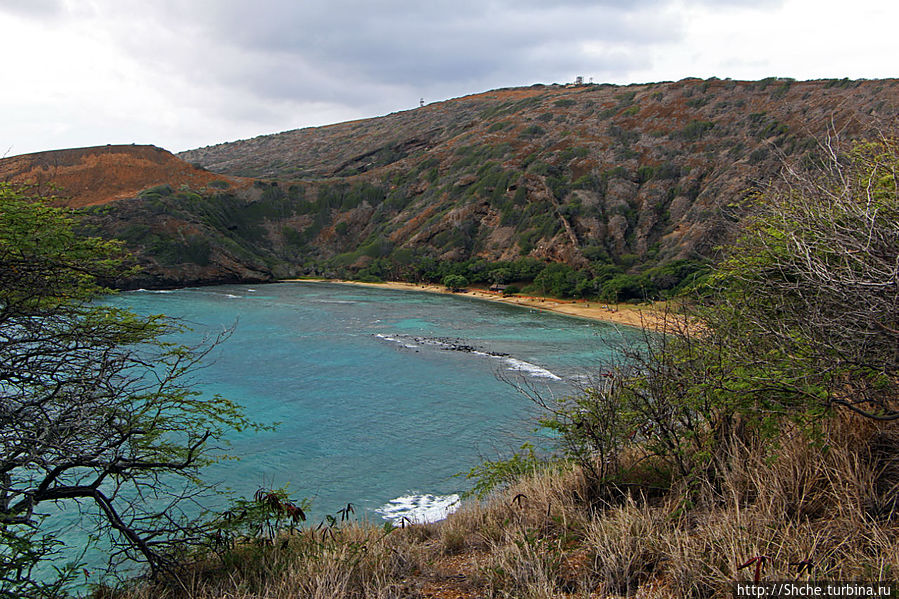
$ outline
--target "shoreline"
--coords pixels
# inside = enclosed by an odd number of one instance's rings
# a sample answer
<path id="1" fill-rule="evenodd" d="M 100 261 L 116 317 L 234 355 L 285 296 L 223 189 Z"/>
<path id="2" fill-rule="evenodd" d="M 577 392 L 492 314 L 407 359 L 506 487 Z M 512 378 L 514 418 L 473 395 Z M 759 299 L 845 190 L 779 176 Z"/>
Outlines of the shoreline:
<path id="1" fill-rule="evenodd" d="M 662 328 L 665 320 L 663 312 L 652 306 L 638 306 L 627 304 L 607 304 L 602 302 L 589 300 L 563 300 L 554 298 L 514 295 L 516 296 L 504 296 L 500 293 L 476 288 L 470 288 L 457 292 L 451 292 L 441 285 L 433 284 L 420 284 L 401 282 L 385 282 L 381 283 L 319 278 L 300 278 L 298 279 L 282 279 L 277 282 L 319 282 L 397 290 L 414 291 L 466 297 L 510 305 L 540 310 L 602 322 L 655 330 Z"/>

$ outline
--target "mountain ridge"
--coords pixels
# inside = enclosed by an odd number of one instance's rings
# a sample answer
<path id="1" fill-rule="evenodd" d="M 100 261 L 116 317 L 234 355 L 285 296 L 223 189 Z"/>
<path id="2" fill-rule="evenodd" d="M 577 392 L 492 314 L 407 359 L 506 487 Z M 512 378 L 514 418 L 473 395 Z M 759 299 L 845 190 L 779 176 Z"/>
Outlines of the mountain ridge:
<path id="1" fill-rule="evenodd" d="M 642 115 L 642 120 L 660 118 L 685 126 L 717 108 L 702 98 L 710 91 L 717 96 L 731 91 L 754 103 L 754 108 L 769 108 L 778 101 L 782 106 L 798 105 L 797 98 L 815 92 L 820 94 L 817 114 L 808 115 L 808 119 L 841 118 L 839 111 L 871 114 L 870 107 L 857 106 L 859 95 L 846 93 L 850 89 L 890 86 L 895 92 L 896 80 L 819 80 L 799 82 L 775 77 L 760 81 L 708 80 L 688 78 L 675 82 L 620 85 L 607 84 L 561 85 L 536 84 L 525 88 L 504 88 L 468 95 L 382 116 L 337 123 L 321 127 L 307 127 L 184 151 L 177 154 L 181 158 L 217 172 L 262 178 L 287 179 L 296 173 L 308 178 L 340 176 L 342 168 L 335 163 L 346 166 L 346 154 L 366 155 L 373 148 L 387 147 L 409 140 L 434 138 L 434 133 L 447 130 L 472 128 L 482 121 L 510 115 L 531 105 L 557 114 L 584 100 L 593 104 L 605 118 L 638 116 L 641 100 L 654 99 L 657 105 L 647 107 L 649 114 Z M 250 158 L 243 150 L 266 151 L 274 145 L 277 161 L 261 162 L 265 157 Z M 649 132 L 670 133 L 661 123 Z M 885 118 L 895 117 L 895 106 L 890 106 Z M 359 152 L 345 149 L 348 141 L 352 147 L 363 146 Z M 524 120 L 533 121 L 539 115 L 524 114 Z M 751 104 L 744 112 L 756 115 Z M 812 124 L 808 130 L 814 131 L 821 128 Z M 339 141 L 343 148 L 332 148 Z M 365 144 L 374 137 L 375 144 Z M 299 163 L 287 165 L 291 159 Z M 872 95 L 880 95 L 882 88 Z"/>
<path id="2" fill-rule="evenodd" d="M 751 197 L 777 176 L 782 164 L 813 159 L 820 141 L 836 135 L 851 142 L 891 130 L 897 115 L 897 80 L 823 80 L 804 82 L 773 78 L 751 82 L 714 79 L 628 85 L 540 85 L 483 92 L 380 117 L 283 132 L 178 153 L 180 174 L 142 172 L 142 190 L 109 193 L 106 206 L 84 209 L 85 231 L 124 239 L 146 267 L 141 286 L 271 279 L 303 275 L 418 280 L 457 270 L 473 281 L 487 281 L 487 272 L 519 263 L 511 278 L 532 280 L 539 269 L 520 261 L 566 264 L 568 283 L 551 286 L 565 294 L 596 295 L 616 277 L 631 297 L 650 287 L 658 292 L 673 288 L 681 275 L 643 277 L 653 269 L 714 259 L 716 247 L 731 238 Z M 85 170 L 84 179 L 101 195 L 104 172 Z M 10 172 L 8 160 L 0 161 L 0 175 Z"/>

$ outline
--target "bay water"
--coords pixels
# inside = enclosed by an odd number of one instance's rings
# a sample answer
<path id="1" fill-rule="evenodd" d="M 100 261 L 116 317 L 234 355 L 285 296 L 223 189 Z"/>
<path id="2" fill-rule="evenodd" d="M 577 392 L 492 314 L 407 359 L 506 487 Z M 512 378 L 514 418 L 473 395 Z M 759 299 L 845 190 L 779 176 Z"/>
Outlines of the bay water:
<path id="1" fill-rule="evenodd" d="M 444 516 L 471 482 L 460 476 L 484 459 L 507 456 L 525 442 L 546 446 L 552 443 L 535 423 L 540 410 L 515 386 L 526 386 L 548 398 L 570 394 L 623 344 L 635 342 L 641 334 L 634 329 L 459 296 L 329 283 L 297 282 L 254 286 L 236 285 L 121 293 L 103 301 L 142 314 L 165 314 L 179 319 L 193 329 L 177 340 L 189 343 L 232 327 L 233 334 L 209 354 L 204 367 L 195 374 L 196 388 L 206 395 L 219 394 L 243 406 L 251 419 L 266 424 L 279 423 L 273 431 L 232 433 L 227 454 L 238 459 L 223 461 L 206 469 L 206 481 L 218 482 L 238 496 L 251 497 L 260 488 L 286 488 L 293 499 L 310 498 L 309 518 L 313 523 L 353 502 L 357 517 L 379 523 L 386 519 L 434 520 Z"/>

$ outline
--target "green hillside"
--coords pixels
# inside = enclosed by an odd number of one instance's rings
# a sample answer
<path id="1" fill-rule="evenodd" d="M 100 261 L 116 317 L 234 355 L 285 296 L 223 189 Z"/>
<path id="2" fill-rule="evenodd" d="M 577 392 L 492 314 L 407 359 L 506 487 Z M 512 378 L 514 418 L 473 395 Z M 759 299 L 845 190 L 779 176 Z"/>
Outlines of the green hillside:
<path id="1" fill-rule="evenodd" d="M 145 265 L 144 275 L 121 285 L 169 285 L 246 280 L 255 281 L 303 275 L 373 279 L 440 280 L 448 274 L 462 275 L 474 283 L 530 283 L 548 263 L 558 263 L 539 286 L 544 293 L 614 299 L 663 295 L 689 282 L 715 255 L 715 248 L 732 237 L 747 198 L 777 176 L 784 160 L 810 160 L 820 141 L 836 133 L 846 141 L 870 136 L 896 119 L 896 80 L 828 80 L 804 82 L 773 78 L 754 82 L 687 79 L 679 82 L 638 85 L 536 86 L 487 92 L 376 118 L 259 137 L 180 153 L 182 159 L 223 177 L 202 185 L 161 179 L 134 197 L 88 208 L 84 230 L 125 239 Z"/>

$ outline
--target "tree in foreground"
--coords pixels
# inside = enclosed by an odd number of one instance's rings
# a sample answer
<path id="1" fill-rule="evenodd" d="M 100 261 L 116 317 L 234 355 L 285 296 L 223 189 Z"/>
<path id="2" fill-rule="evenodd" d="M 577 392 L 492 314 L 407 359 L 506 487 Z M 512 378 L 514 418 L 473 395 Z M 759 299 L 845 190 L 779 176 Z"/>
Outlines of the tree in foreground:
<path id="1" fill-rule="evenodd" d="M 758 362 L 766 352 L 779 357 L 781 362 L 768 368 L 783 383 L 779 391 L 802 399 L 801 404 L 846 408 L 874 420 L 899 420 L 899 255 L 899 141 L 892 138 L 859 144 L 847 149 L 831 144 L 822 145 L 818 166 L 810 172 L 796 167 L 786 167 L 780 184 L 772 187 L 762 198 L 759 215 L 751 222 L 717 277 L 721 289 L 713 323 L 717 329 L 733 331 L 731 339 L 753 339 L 753 345 L 742 343 L 740 348 Z"/>
<path id="2" fill-rule="evenodd" d="M 77 235 L 65 211 L 47 205 L 8 185 L 0 185 L 0 596 L 53 594 L 63 581 L 36 581 L 36 566 L 53 555 L 62 542 L 44 531 L 48 506 L 77 504 L 78 512 L 93 519 L 110 552 L 109 566 L 131 559 L 146 563 L 153 573 L 174 568 L 180 554 L 206 539 L 205 529 L 185 507 L 206 488 L 197 479 L 202 467 L 213 459 L 225 431 L 249 425 L 237 406 L 220 397 L 202 397 L 190 387 L 189 375 L 220 337 L 193 348 L 170 342 L 166 336 L 181 331 L 177 324 L 161 315 L 144 317 L 96 302 L 108 289 L 102 284 L 123 275 L 126 268 L 120 245 Z"/>

